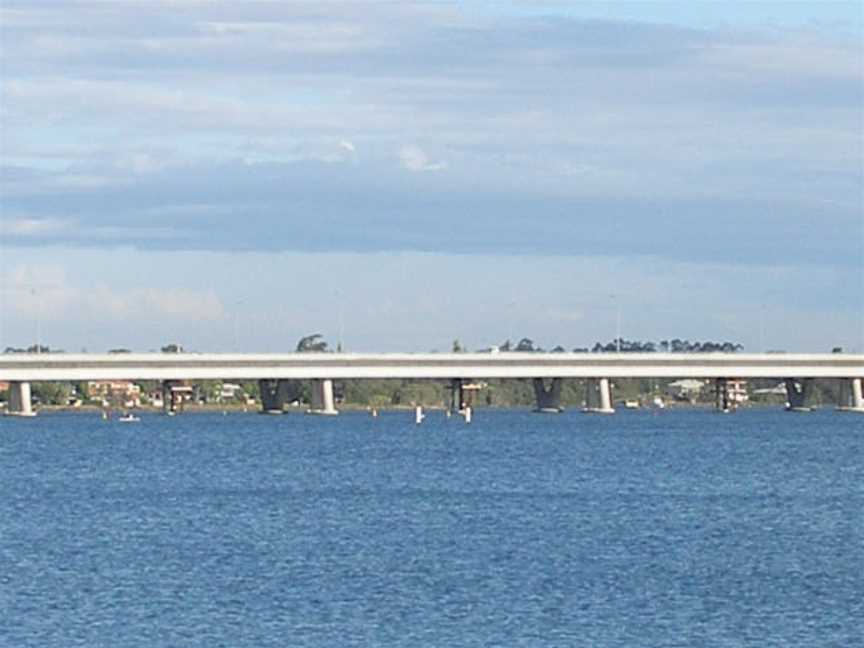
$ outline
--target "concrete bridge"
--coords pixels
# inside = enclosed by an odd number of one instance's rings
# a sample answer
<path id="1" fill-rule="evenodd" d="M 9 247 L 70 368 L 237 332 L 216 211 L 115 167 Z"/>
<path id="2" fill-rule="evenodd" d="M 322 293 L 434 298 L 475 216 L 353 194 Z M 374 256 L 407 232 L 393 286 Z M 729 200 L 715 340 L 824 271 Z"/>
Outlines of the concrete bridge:
<path id="1" fill-rule="evenodd" d="M 718 406 L 725 407 L 726 383 L 732 379 L 771 378 L 785 381 L 790 408 L 803 410 L 811 378 L 842 378 L 847 385 L 848 399 L 844 409 L 864 412 L 862 384 L 864 377 L 864 355 L 843 354 L 627 353 L 508 353 L 345 354 L 341 353 L 243 354 L 152 353 L 84 354 L 10 354 L 0 356 L 0 381 L 10 382 L 9 413 L 30 414 L 30 383 L 41 381 L 132 380 L 159 380 L 170 389 L 172 382 L 198 379 L 259 380 L 264 410 L 281 411 L 285 397 L 285 380 L 312 380 L 313 411 L 334 414 L 333 379 L 422 379 L 449 380 L 452 390 L 454 408 L 461 406 L 464 381 L 496 378 L 533 380 L 539 411 L 554 411 L 560 408 L 561 380 L 568 378 L 588 379 L 595 406 L 589 411 L 612 413 L 611 378 L 714 378 L 717 382 Z"/>

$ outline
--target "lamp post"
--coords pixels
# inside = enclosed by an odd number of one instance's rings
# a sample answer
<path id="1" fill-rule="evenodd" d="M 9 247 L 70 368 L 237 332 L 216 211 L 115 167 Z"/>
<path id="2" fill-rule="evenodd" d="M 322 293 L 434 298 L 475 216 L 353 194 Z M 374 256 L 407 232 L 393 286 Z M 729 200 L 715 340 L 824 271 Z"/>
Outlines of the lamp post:
<path id="1" fill-rule="evenodd" d="M 509 315 L 508 319 L 509 321 L 507 342 L 510 344 L 510 349 L 512 352 L 514 343 L 513 341 L 514 325 L 514 321 L 516 310 L 516 301 L 512 300 L 509 304 Z"/>
<path id="2" fill-rule="evenodd" d="M 619 299 L 617 294 L 611 294 L 609 298 L 614 299 L 616 311 L 616 326 L 615 343 L 616 353 L 620 353 L 621 347 L 621 308 Z"/>
<path id="3" fill-rule="evenodd" d="M 233 316 L 233 332 L 232 339 L 233 337 L 232 349 L 235 353 L 239 353 L 239 311 L 244 303 L 243 299 L 236 301 Z"/>
<path id="4" fill-rule="evenodd" d="M 342 352 L 343 348 L 344 324 L 344 313 L 343 304 L 341 298 L 341 292 L 337 289 L 335 292 L 335 297 L 337 305 L 337 351 Z"/>

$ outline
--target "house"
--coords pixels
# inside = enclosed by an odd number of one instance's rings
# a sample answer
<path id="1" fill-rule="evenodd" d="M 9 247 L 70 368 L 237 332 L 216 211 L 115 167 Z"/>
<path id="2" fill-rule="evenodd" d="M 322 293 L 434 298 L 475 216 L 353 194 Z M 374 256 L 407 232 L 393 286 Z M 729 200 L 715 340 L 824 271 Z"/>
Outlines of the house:
<path id="1" fill-rule="evenodd" d="M 668 383 L 667 388 L 668 393 L 676 400 L 695 401 L 700 396 L 705 385 L 705 381 L 694 379 L 681 379 Z"/>
<path id="2" fill-rule="evenodd" d="M 130 381 L 122 380 L 108 380 L 104 381 L 89 381 L 87 384 L 87 394 L 88 398 L 101 400 L 105 403 L 115 402 L 121 404 L 125 407 L 138 407 L 141 403 L 141 390 L 140 386 Z"/>
<path id="3" fill-rule="evenodd" d="M 241 385 L 234 383 L 226 382 L 221 385 L 218 395 L 218 399 L 220 402 L 234 400 L 240 398 L 243 394 L 243 390 Z"/>

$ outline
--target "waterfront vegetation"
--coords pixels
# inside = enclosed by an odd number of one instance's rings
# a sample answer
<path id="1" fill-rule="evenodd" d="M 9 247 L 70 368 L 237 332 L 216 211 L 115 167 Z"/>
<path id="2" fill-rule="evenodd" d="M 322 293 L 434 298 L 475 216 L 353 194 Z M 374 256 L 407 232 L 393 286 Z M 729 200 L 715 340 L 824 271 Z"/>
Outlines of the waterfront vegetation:
<path id="1" fill-rule="evenodd" d="M 447 406 L 450 393 L 448 381 L 386 379 L 336 380 L 335 389 L 338 404 L 343 408 L 407 408 L 419 405 L 432 408 Z M 658 397 L 671 406 L 712 406 L 714 402 L 714 381 L 702 381 L 704 387 L 697 393 L 681 394 L 670 379 L 633 379 L 616 379 L 613 383 L 614 402 L 635 401 L 646 407 Z M 53 382 L 32 383 L 33 403 L 50 408 L 103 408 L 124 409 L 128 407 L 122 394 L 107 394 L 91 393 L 87 383 Z M 258 381 L 243 381 L 233 397 L 223 398 L 222 381 L 191 381 L 191 399 L 185 406 L 190 409 L 257 409 L 260 403 Z M 536 403 L 531 379 L 493 380 L 475 382 L 479 389 L 473 394 L 473 407 L 532 408 Z M 786 397 L 781 393 L 753 393 L 778 386 L 778 380 L 754 379 L 747 382 L 751 406 L 782 406 Z M 814 406 L 832 406 L 840 402 L 840 383 L 833 379 L 815 379 L 809 397 L 809 403 Z M 586 380 L 565 379 L 562 386 L 561 403 L 564 408 L 581 408 L 585 402 Z M 287 407 L 306 408 L 310 401 L 309 381 L 291 380 Z M 156 381 L 135 381 L 141 393 L 139 407 L 160 406 L 151 396 L 160 392 L 160 383 Z M 0 402 L 7 402 L 8 393 L 0 390 Z"/>

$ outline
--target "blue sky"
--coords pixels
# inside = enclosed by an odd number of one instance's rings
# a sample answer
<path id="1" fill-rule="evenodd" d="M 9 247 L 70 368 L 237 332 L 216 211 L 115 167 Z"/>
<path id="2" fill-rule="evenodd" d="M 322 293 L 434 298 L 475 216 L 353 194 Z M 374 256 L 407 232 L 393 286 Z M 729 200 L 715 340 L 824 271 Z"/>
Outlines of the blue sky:
<path id="1" fill-rule="evenodd" d="M 544 346 L 585 346 L 614 337 L 618 309 L 625 338 L 730 339 L 753 351 L 769 348 L 818 352 L 839 345 L 864 352 L 864 228 L 862 156 L 864 93 L 862 10 L 859 3 L 649 3 L 487 2 L 466 3 L 84 2 L 8 1 L 3 4 L 0 169 L 0 346 L 29 344 L 36 339 L 70 350 L 124 346 L 145 351 L 172 340 L 199 350 L 287 351 L 304 334 L 319 331 L 351 350 L 445 350 L 456 337 L 473 349 L 528 335 Z"/>

